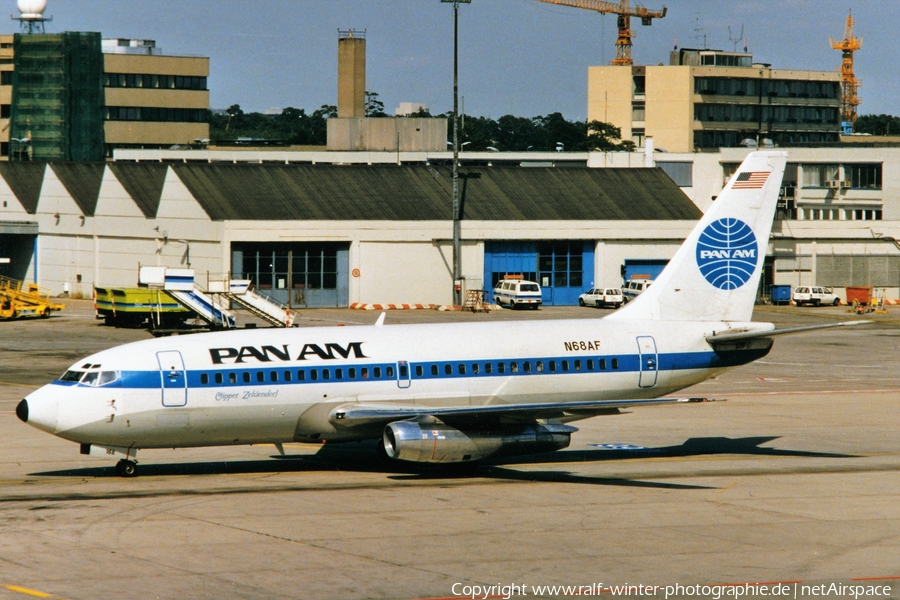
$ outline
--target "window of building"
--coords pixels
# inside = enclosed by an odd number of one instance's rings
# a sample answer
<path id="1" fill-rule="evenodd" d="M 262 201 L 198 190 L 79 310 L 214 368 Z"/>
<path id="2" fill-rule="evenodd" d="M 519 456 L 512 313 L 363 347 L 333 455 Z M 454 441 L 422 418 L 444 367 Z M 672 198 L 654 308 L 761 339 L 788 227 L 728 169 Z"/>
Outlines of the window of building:
<path id="1" fill-rule="evenodd" d="M 583 241 L 575 242 L 546 242 L 538 244 L 538 254 L 539 282 L 541 286 L 548 287 L 581 287 L 583 279 Z"/>
<path id="2" fill-rule="evenodd" d="M 826 187 L 834 184 L 829 182 L 835 182 L 839 181 L 839 166 L 836 164 L 801 164 L 802 174 L 802 187 L 806 188 L 815 187 Z"/>
<path id="3" fill-rule="evenodd" d="M 655 161 L 655 165 L 660 168 L 680 187 L 692 187 L 692 172 L 693 162 L 677 162 Z"/>
<path id="4" fill-rule="evenodd" d="M 197 108 L 138 107 L 109 106 L 103 108 L 104 121 L 133 121 L 156 122 L 180 122 L 203 123 L 207 122 L 207 109 Z"/>
<path id="5" fill-rule="evenodd" d="M 0 85 L 12 85 L 13 75 L 13 71 L 0 71 Z"/>
<path id="6" fill-rule="evenodd" d="M 207 78 L 202 76 L 164 75 L 165 74 L 104 73 L 104 85 L 108 87 L 131 88 L 166 89 L 207 90 Z"/>
<path id="7" fill-rule="evenodd" d="M 850 187 L 855 188 L 881 189 L 882 185 L 882 165 L 877 162 L 872 164 L 849 164 L 844 166 L 845 176 L 850 182 Z"/>

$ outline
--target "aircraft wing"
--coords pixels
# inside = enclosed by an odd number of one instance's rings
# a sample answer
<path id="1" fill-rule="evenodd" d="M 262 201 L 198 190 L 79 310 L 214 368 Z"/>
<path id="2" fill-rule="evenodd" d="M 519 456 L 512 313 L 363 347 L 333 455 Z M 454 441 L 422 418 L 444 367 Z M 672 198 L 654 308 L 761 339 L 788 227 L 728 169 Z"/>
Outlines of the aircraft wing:
<path id="1" fill-rule="evenodd" d="M 758 338 L 767 338 L 780 335 L 799 333 L 830 328 L 863 325 L 873 323 L 870 321 L 859 320 L 855 321 L 823 324 L 776 329 L 743 331 L 731 331 L 713 334 L 706 337 L 707 341 L 712 344 L 723 342 L 728 342 Z"/>
<path id="2" fill-rule="evenodd" d="M 386 404 L 344 404 L 333 409 L 329 415 L 329 421 L 337 427 L 373 426 L 423 416 L 432 416 L 451 423 L 518 422 L 526 422 L 542 419 L 551 419 L 570 421 L 601 415 L 619 414 L 620 410 L 635 407 L 704 402 L 709 401 L 705 398 L 654 398 L 650 399 L 626 399 L 591 401 L 518 404 L 498 404 L 471 406 L 441 407 L 408 407 Z"/>

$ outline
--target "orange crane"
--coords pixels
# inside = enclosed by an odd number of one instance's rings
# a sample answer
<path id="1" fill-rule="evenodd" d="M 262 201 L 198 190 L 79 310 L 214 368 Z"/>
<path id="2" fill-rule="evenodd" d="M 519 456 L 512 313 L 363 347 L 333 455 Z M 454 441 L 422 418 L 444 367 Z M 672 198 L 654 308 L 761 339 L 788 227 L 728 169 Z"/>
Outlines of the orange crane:
<path id="1" fill-rule="evenodd" d="M 652 24 L 652 19 L 665 17 L 667 10 L 666 6 L 656 12 L 638 5 L 631 7 L 628 0 L 622 0 L 618 3 L 598 0 L 538 0 L 542 2 L 592 10 L 605 14 L 609 13 L 618 15 L 617 21 L 618 35 L 616 43 L 616 58 L 612 61 L 612 65 L 627 66 L 633 65 L 632 54 L 632 41 L 633 35 L 630 22 L 632 17 L 640 17 L 642 25 L 648 26 Z"/>
<path id="2" fill-rule="evenodd" d="M 854 38 L 853 33 L 853 27 L 854 21 L 849 13 L 846 22 L 843 41 L 837 42 L 830 38 L 833 49 L 842 50 L 842 64 L 841 68 L 842 78 L 842 119 L 845 129 L 851 132 L 857 118 L 857 107 L 861 102 L 857 93 L 860 83 L 855 77 L 853 69 L 853 60 L 854 52 L 860 49 L 862 44 L 862 38 Z"/>

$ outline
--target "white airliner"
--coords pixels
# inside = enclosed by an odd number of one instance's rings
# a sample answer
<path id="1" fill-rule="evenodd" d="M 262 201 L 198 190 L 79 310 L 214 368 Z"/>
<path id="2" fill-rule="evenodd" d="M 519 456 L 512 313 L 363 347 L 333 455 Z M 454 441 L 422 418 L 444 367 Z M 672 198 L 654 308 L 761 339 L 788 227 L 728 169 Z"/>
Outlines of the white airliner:
<path id="1" fill-rule="evenodd" d="M 364 439 L 381 439 L 384 452 L 393 459 L 431 463 L 454 463 L 566 448 L 575 429 L 569 422 L 640 406 L 686 403 L 700 399 L 664 396 L 768 354 L 773 336 L 821 326 L 776 330 L 772 324 L 750 322 L 786 158 L 783 152 L 767 151 L 751 153 L 648 291 L 607 318 L 455 324 L 383 325 L 383 315 L 375 326 L 243 330 L 140 341 L 94 354 L 73 365 L 60 379 L 37 390 L 17 405 L 18 418 L 37 428 L 81 444 L 81 453 L 120 458 L 115 470 L 122 476 L 134 476 L 138 449 L 273 443 L 282 454 L 284 442 L 330 443 Z"/>

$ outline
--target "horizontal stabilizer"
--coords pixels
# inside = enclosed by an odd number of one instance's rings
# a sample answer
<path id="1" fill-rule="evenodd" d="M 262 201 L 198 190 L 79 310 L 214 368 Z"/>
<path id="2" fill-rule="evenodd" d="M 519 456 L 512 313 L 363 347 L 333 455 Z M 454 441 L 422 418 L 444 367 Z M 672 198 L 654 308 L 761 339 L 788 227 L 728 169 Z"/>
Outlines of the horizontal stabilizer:
<path id="1" fill-rule="evenodd" d="M 759 338 L 766 338 L 775 336 L 799 333 L 830 328 L 863 325 L 873 323 L 870 321 L 851 321 L 849 322 L 844 322 L 794 327 L 777 329 L 727 332 L 714 334 L 706 337 L 707 341 L 712 344 Z"/>

